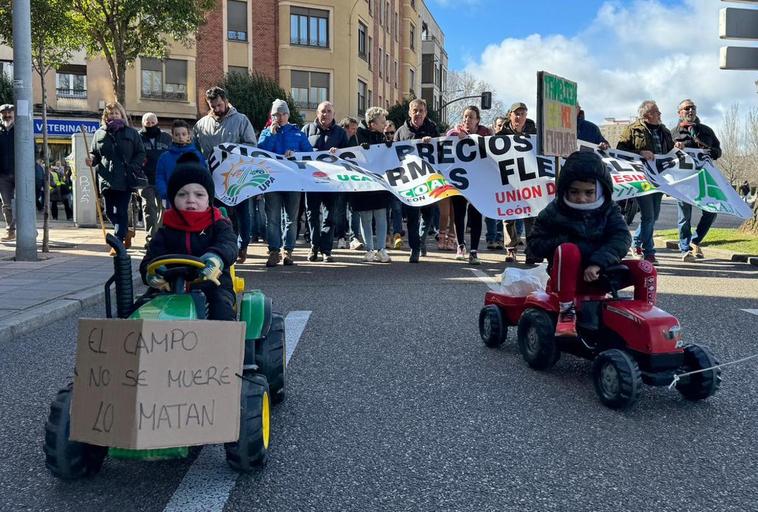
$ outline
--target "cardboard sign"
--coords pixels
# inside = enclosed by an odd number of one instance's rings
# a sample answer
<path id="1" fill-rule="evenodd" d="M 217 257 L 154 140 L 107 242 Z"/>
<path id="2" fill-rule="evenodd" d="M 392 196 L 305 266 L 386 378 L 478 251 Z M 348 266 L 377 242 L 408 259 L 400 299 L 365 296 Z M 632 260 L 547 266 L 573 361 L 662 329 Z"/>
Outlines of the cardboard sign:
<path id="1" fill-rule="evenodd" d="M 540 135 L 539 140 L 539 153 L 543 155 L 566 157 L 576 151 L 577 141 L 577 83 L 540 70 L 538 74 L 538 119 L 537 123 Z"/>
<path id="2" fill-rule="evenodd" d="M 163 448 L 237 441 L 239 434 L 241 389 L 241 379 L 234 374 L 242 374 L 245 323 L 238 322 L 197 320 L 185 321 L 163 321 L 108 319 L 80 319 L 71 414 L 70 439 L 97 445 L 133 449 Z"/>

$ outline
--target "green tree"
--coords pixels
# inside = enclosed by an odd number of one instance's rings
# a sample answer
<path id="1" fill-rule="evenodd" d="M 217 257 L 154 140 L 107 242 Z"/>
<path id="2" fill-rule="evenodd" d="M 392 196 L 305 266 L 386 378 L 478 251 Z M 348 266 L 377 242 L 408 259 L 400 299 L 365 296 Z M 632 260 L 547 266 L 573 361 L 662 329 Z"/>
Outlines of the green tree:
<path id="1" fill-rule="evenodd" d="M 408 119 L 409 103 L 415 98 L 411 97 L 409 98 L 405 98 L 402 103 L 397 103 L 389 108 L 387 118 L 395 123 L 396 127 L 399 128 Z M 449 128 L 448 124 L 439 122 L 439 118 L 438 113 L 430 110 L 427 114 L 428 118 L 434 122 L 437 126 L 440 134 L 444 134 Z"/>
<path id="2" fill-rule="evenodd" d="M 289 122 L 302 126 L 303 122 L 303 117 L 296 106 L 294 101 L 276 81 L 261 73 L 246 74 L 233 72 L 226 74 L 220 86 L 226 90 L 229 101 L 235 108 L 249 118 L 258 134 L 263 129 L 270 116 L 271 105 L 275 99 L 283 99 L 287 101 L 290 111 Z"/>
<path id="3" fill-rule="evenodd" d="M 14 103 L 14 94 L 13 85 L 11 79 L 3 73 L 0 73 L 0 104 Z"/>
<path id="4" fill-rule="evenodd" d="M 43 144 L 43 158 L 45 170 L 44 193 L 43 238 L 42 251 L 49 252 L 49 228 L 48 223 L 50 207 L 49 196 L 49 185 L 50 181 L 47 123 L 47 105 L 46 76 L 49 71 L 69 62 L 73 52 L 82 48 L 81 35 L 68 10 L 69 2 L 65 0 L 31 0 L 31 42 L 32 66 L 39 76 L 40 80 L 42 96 Z M 9 45 L 13 45 L 12 26 L 12 0 L 0 0 L 0 40 Z"/>
<path id="5" fill-rule="evenodd" d="M 217 0 L 69 0 L 69 6 L 74 22 L 85 34 L 84 42 L 90 55 L 102 54 L 109 67 L 116 101 L 124 102 L 125 96 L 125 77 L 127 65 L 131 65 L 139 56 L 166 57 L 170 37 L 189 47 L 193 42 L 193 37 L 199 25 L 203 24 L 205 14 L 216 5 Z"/>

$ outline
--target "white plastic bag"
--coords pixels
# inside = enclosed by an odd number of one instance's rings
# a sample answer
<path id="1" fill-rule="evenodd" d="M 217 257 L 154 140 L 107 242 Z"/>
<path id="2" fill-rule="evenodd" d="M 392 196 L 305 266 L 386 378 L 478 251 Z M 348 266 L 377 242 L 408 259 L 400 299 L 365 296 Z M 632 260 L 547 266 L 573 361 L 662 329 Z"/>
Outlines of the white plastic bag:
<path id="1" fill-rule="evenodd" d="M 501 292 L 506 295 L 516 297 L 521 297 L 529 295 L 532 292 L 546 289 L 547 283 L 549 276 L 547 272 L 547 263 L 542 263 L 535 267 L 526 269 L 511 267 L 506 268 L 502 275 L 501 282 Z"/>

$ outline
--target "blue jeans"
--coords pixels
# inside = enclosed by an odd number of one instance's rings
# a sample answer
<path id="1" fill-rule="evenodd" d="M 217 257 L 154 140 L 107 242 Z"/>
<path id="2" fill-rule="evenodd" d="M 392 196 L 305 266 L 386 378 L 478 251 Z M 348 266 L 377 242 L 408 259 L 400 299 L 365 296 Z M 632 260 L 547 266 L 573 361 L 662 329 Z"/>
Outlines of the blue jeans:
<path id="1" fill-rule="evenodd" d="M 390 199 L 390 208 L 392 224 L 393 234 L 398 234 L 402 233 L 403 209 L 403 204 L 398 198 L 393 195 Z"/>
<path id="2" fill-rule="evenodd" d="M 642 196 L 636 198 L 641 216 L 640 223 L 633 236 L 633 243 L 634 247 L 641 247 L 644 256 L 655 255 L 655 250 L 653 236 L 655 223 L 658 219 L 660 211 L 662 197 L 662 193 L 653 193 L 653 194 Z"/>
<path id="3" fill-rule="evenodd" d="M 360 216 L 359 212 L 355 211 L 350 208 L 350 230 L 349 237 L 350 241 L 356 239 L 360 240 L 362 236 L 361 233 L 361 229 Z"/>
<path id="4" fill-rule="evenodd" d="M 282 246 L 282 240 L 284 237 L 284 249 L 290 251 L 294 249 L 297 233 L 297 227 L 296 222 L 299 211 L 301 192 L 272 192 L 265 195 L 265 208 L 267 219 L 267 240 L 269 251 L 279 251 Z"/>
<path id="5" fill-rule="evenodd" d="M 370 251 L 384 249 L 386 244 L 387 230 L 386 208 L 356 212 L 360 215 L 361 228 L 365 250 Z M 376 244 L 374 238 L 372 227 L 372 220 L 375 221 L 376 229 Z"/>
<path id="6" fill-rule="evenodd" d="M 408 233 L 408 241 L 409 245 L 412 250 L 420 250 L 421 246 L 426 244 L 426 240 L 433 212 L 431 207 L 416 207 L 404 206 L 407 221 Z"/>
<path id="7" fill-rule="evenodd" d="M 485 218 L 486 232 L 485 238 L 487 243 L 498 241 L 503 242 L 503 222 L 498 220 L 489 218 Z"/>
<path id="8" fill-rule="evenodd" d="M 694 238 L 691 231 L 692 205 L 678 201 L 678 220 L 677 220 L 679 232 L 679 248 L 682 254 L 691 250 L 690 243 L 700 245 L 717 216 L 717 214 L 701 210 L 701 217 L 697 225 Z"/>
<path id="9" fill-rule="evenodd" d="M 331 254 L 334 234 L 334 223 L 333 218 L 335 206 L 335 200 L 334 193 L 314 192 L 307 192 L 305 195 L 306 209 L 306 217 L 309 225 L 311 236 L 311 247 L 326 255 Z"/>

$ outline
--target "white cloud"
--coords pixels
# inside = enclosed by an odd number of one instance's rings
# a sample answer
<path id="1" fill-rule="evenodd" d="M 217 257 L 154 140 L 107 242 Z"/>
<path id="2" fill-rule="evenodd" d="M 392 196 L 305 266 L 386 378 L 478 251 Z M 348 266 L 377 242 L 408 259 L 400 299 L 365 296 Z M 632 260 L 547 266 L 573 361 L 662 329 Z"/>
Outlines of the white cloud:
<path id="1" fill-rule="evenodd" d="M 536 71 L 548 71 L 578 82 L 579 99 L 589 119 L 599 123 L 606 117 L 629 118 L 643 99 L 655 99 L 663 112 L 664 123 L 671 125 L 676 119 L 676 106 L 681 99 L 689 97 L 697 102 L 702 121 L 717 129 L 721 123 L 721 114 L 734 102 L 758 107 L 754 72 L 719 70 L 719 47 L 727 43 L 718 39 L 718 11 L 721 5 L 711 0 L 688 0 L 677 6 L 666 6 L 655 0 L 637 0 L 629 4 L 604 3 L 584 31 L 573 37 L 558 35 L 543 36 L 534 34 L 522 39 L 509 38 L 487 47 L 478 59 L 469 62 L 465 69 L 478 78 L 490 83 L 503 104 L 524 100 L 533 110 L 536 106 Z"/>

